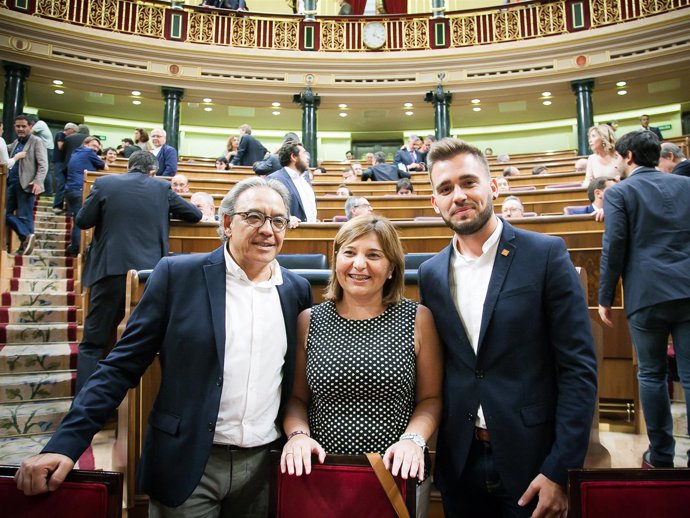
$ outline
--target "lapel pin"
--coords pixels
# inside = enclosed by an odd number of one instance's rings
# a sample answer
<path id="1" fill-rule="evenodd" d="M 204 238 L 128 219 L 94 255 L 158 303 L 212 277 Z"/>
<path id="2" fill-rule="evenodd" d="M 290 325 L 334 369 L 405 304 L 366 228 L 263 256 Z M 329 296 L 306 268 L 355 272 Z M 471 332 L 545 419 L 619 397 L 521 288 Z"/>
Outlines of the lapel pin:
<path id="1" fill-rule="evenodd" d="M 510 253 L 509 250 L 505 249 L 504 248 L 501 252 L 501 256 L 502 255 L 505 257 L 507 257 L 509 254 Z"/>

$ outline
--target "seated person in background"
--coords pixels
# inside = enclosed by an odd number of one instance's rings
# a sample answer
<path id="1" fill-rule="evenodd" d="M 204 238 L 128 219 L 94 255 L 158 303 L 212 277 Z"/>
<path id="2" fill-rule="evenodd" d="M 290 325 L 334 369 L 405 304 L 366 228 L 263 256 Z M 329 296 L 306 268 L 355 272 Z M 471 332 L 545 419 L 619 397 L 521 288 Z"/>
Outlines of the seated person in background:
<path id="1" fill-rule="evenodd" d="M 430 464 L 426 445 L 438 426 L 441 417 L 442 359 L 440 343 L 432 315 L 427 308 L 404 298 L 404 252 L 395 228 L 387 219 L 370 215 L 358 217 L 342 225 L 334 240 L 335 257 L 325 302 L 302 312 L 298 319 L 295 378 L 292 395 L 287 405 L 283 425 L 288 439 L 281 456 L 281 471 L 299 476 L 310 474 L 312 453 L 323 463 L 327 454 L 361 455 L 370 451 L 382 454 L 384 464 L 394 475 L 426 481 L 418 490 L 417 516 L 425 515 L 430 487 L 428 475 Z"/>
<path id="2" fill-rule="evenodd" d="M 253 170 L 256 175 L 267 175 L 277 171 L 282 168 L 278 154 L 280 147 L 266 158 L 253 164 Z M 289 132 L 284 135 L 283 140 L 281 145 L 290 140 L 297 142 L 300 142 L 298 135 L 293 132 Z M 320 159 L 317 163 L 318 167 L 322 165 Z"/>
<path id="3" fill-rule="evenodd" d="M 426 164 L 426 159 L 430 149 L 431 145 L 436 141 L 436 137 L 433 135 L 427 135 L 424 139 L 421 147 L 420 148 L 421 158 L 425 165 L 425 170 L 427 169 Z"/>
<path id="4" fill-rule="evenodd" d="M 504 177 L 513 176 L 520 176 L 520 172 L 518 168 L 514 166 L 509 166 L 503 169 L 503 175 Z"/>
<path id="5" fill-rule="evenodd" d="M 362 181 L 370 180 L 377 181 L 397 181 L 402 178 L 410 178 L 411 174 L 404 170 L 399 169 L 395 164 L 386 164 L 386 154 L 383 152 L 376 152 L 375 157 L 376 165 L 369 168 L 362 173 Z"/>
<path id="6" fill-rule="evenodd" d="M 166 143 L 167 139 L 167 134 L 165 130 L 160 128 L 154 128 L 151 133 L 151 138 L 154 148 L 152 151 L 157 158 L 158 162 L 158 170 L 156 174 L 159 176 L 167 176 L 172 177 L 176 174 L 178 165 L 178 154 L 176 149 Z"/>
<path id="7" fill-rule="evenodd" d="M 357 177 L 360 178 L 362 175 L 363 170 L 362 167 L 361 163 L 357 162 L 351 162 L 350 167 Z"/>
<path id="8" fill-rule="evenodd" d="M 603 213 L 604 193 L 606 189 L 618 183 L 618 179 L 611 177 L 597 177 L 588 185 L 588 197 L 591 203 L 591 205 L 580 208 L 571 208 L 571 214 L 589 214 L 593 213 L 598 222 L 603 220 Z"/>
<path id="9" fill-rule="evenodd" d="M 534 166 L 532 170 L 532 175 L 544 175 L 549 174 L 548 168 L 545 166 Z"/>
<path id="10" fill-rule="evenodd" d="M 347 167 L 343 172 L 343 182 L 346 183 L 352 183 L 357 181 L 358 179 L 356 174 L 352 167 Z"/>
<path id="11" fill-rule="evenodd" d="M 497 184 L 499 193 L 506 192 L 508 192 L 510 189 L 509 183 L 505 176 L 502 176 L 495 178 L 495 180 Z"/>
<path id="12" fill-rule="evenodd" d="M 661 152 L 659 162 L 657 169 L 664 172 L 690 177 L 690 161 L 684 155 L 680 147 L 674 144 L 666 142 L 661 145 Z"/>
<path id="13" fill-rule="evenodd" d="M 587 169 L 583 183 L 583 187 L 587 187 L 594 178 L 601 176 L 606 176 L 620 179 L 623 166 L 621 159 L 615 154 L 615 145 L 616 139 L 612 129 L 607 124 L 592 126 L 588 132 L 588 143 L 590 148 L 593 152 L 588 158 Z"/>
<path id="14" fill-rule="evenodd" d="M 346 200 L 345 205 L 345 214 L 348 220 L 360 215 L 371 214 L 373 213 L 373 209 L 367 199 L 363 197 L 351 196 Z"/>
<path id="15" fill-rule="evenodd" d="M 228 169 L 228 161 L 225 156 L 221 156 L 216 159 L 215 164 L 215 169 L 220 171 L 224 171 Z"/>
<path id="16" fill-rule="evenodd" d="M 233 135 L 228 138 L 226 145 L 226 150 L 225 157 L 227 164 L 231 161 L 237 153 L 239 147 L 240 141 L 240 137 L 236 135 Z"/>
<path id="17" fill-rule="evenodd" d="M 397 182 L 396 187 L 396 195 L 410 195 L 414 194 L 414 188 L 410 180 L 406 178 L 402 178 Z"/>
<path id="18" fill-rule="evenodd" d="M 502 217 L 506 219 L 517 218 L 523 217 L 524 212 L 524 208 L 522 203 L 520 199 L 516 196 L 509 196 L 503 201 L 502 208 Z"/>
<path id="19" fill-rule="evenodd" d="M 350 161 L 354 159 L 354 156 L 351 150 L 347 150 L 349 151 L 346 151 L 345 156 L 346 161 Z"/>
<path id="20" fill-rule="evenodd" d="M 507 154 L 500 154 L 496 157 L 496 161 L 500 163 L 505 163 L 510 161 L 510 156 Z"/>
<path id="21" fill-rule="evenodd" d="M 374 153 L 372 152 L 367 152 L 365 156 L 365 163 L 369 165 L 375 165 L 375 160 Z"/>
<path id="22" fill-rule="evenodd" d="M 202 214 L 201 222 L 216 222 L 215 210 L 213 197 L 209 194 L 204 192 L 195 192 L 190 199 L 190 203 L 199 209 Z"/>
<path id="23" fill-rule="evenodd" d="M 316 175 L 322 175 L 327 174 L 327 172 L 326 168 L 322 166 L 319 166 L 313 169 L 313 174 Z"/>
<path id="24" fill-rule="evenodd" d="M 587 163 L 588 159 L 584 158 L 579 158 L 575 163 L 575 172 L 579 174 L 586 174 L 587 167 Z"/>
<path id="25" fill-rule="evenodd" d="M 337 189 L 336 192 L 336 196 L 339 196 L 348 197 L 353 195 L 353 192 L 348 188 L 346 184 L 340 184 Z"/>
<path id="26" fill-rule="evenodd" d="M 109 147 L 104 150 L 104 160 L 106 164 L 111 165 L 115 164 L 118 156 L 117 150 L 111 147 Z"/>
<path id="27" fill-rule="evenodd" d="M 493 150 L 491 147 L 487 147 L 484 151 L 484 154 L 487 159 L 492 156 L 493 156 Z"/>
<path id="28" fill-rule="evenodd" d="M 403 172 L 414 171 L 424 171 L 426 167 L 420 150 L 421 142 L 420 138 L 416 135 L 410 135 L 408 138 L 408 143 L 401 149 L 396 152 L 393 161 L 394 166 Z M 376 152 L 375 156 L 379 154 Z M 377 158 L 377 163 L 379 163 Z"/>
<path id="29" fill-rule="evenodd" d="M 171 188 L 175 193 L 181 194 L 189 192 L 189 182 L 186 176 L 182 174 L 176 174 L 171 181 Z"/>
<path id="30" fill-rule="evenodd" d="M 618 130 L 619 124 L 617 120 L 610 120 L 609 122 L 608 120 L 605 124 L 609 126 L 614 132 Z"/>
<path id="31" fill-rule="evenodd" d="M 125 158 L 129 158 L 133 152 L 142 150 L 142 148 L 136 145 L 132 139 L 128 138 L 124 138 L 121 142 L 122 150 L 122 154 Z"/>

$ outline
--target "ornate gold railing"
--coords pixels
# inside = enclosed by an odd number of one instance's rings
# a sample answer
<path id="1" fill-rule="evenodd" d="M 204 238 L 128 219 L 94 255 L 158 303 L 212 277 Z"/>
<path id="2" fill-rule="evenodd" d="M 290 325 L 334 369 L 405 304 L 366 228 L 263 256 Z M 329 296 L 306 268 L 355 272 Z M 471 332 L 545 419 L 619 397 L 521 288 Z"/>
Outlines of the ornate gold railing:
<path id="1" fill-rule="evenodd" d="M 0 0 L 0 12 L 9 10 L 52 20 L 126 34 L 200 44 L 260 49 L 304 50 L 328 52 L 401 51 L 464 47 L 522 40 L 576 32 L 657 15 L 690 6 L 690 0 L 556 0 L 506 5 L 499 8 L 447 13 L 446 17 L 436 18 L 418 14 L 405 16 L 322 18 L 309 22 L 297 16 L 256 15 L 190 6 L 174 7 L 170 4 L 156 1 L 113 0 Z M 368 47 L 364 37 L 366 25 L 380 22 L 385 28 L 385 43 L 375 49 Z"/>

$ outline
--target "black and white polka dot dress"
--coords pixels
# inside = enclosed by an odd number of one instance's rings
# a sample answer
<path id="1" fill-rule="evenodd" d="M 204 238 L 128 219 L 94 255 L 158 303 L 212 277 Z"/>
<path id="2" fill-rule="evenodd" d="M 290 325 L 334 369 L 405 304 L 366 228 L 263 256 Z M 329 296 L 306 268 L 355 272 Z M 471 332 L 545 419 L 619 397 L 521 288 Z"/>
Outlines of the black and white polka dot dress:
<path id="1" fill-rule="evenodd" d="M 368 452 L 384 453 L 389 446 L 397 441 L 405 429 L 414 409 L 416 360 L 414 345 L 414 331 L 417 303 L 405 299 L 398 304 L 389 307 L 379 316 L 365 320 L 348 320 L 339 316 L 333 302 L 326 302 L 312 308 L 309 332 L 307 339 L 307 379 L 312 396 L 308 409 L 308 416 L 312 437 L 324 447 L 328 454 L 360 454 Z"/>

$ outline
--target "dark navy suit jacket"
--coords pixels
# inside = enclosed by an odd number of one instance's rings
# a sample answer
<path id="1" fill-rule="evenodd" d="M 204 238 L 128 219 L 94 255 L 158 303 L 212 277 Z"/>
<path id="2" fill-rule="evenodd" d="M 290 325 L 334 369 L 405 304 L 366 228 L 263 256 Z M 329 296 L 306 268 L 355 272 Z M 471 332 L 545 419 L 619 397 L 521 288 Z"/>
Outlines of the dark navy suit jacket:
<path id="1" fill-rule="evenodd" d="M 290 215 L 296 217 L 304 222 L 308 219 L 307 218 L 301 198 L 297 189 L 288 172 L 283 167 L 281 169 L 267 176 L 266 178 L 278 180 L 286 186 L 290 195 Z"/>
<path id="2" fill-rule="evenodd" d="M 75 399 L 71 409 L 43 451 L 62 453 L 76 460 L 89 445 L 92 438 L 126 394 L 128 389 L 136 386 L 141 376 L 158 354 L 161 362 L 161 386 L 149 417 L 138 476 L 140 489 L 167 506 L 177 506 L 186 500 L 200 480 L 210 454 L 220 402 L 225 358 L 225 312 L 226 268 L 222 246 L 209 254 L 191 254 L 163 258 L 148 279 L 143 297 L 132 314 L 122 338 Z M 285 323 L 287 342 L 282 387 L 281 412 L 291 393 L 295 367 L 296 325 L 298 313 L 311 306 L 311 291 L 307 281 L 282 267 L 283 284 L 277 287 Z"/>
<path id="3" fill-rule="evenodd" d="M 584 206 L 575 206 L 571 207 L 570 212 L 571 215 L 590 214 L 594 212 L 594 208 L 591 203 L 590 205 Z"/>
<path id="4" fill-rule="evenodd" d="M 402 178 L 410 178 L 411 174 L 408 172 L 399 170 L 398 167 L 392 164 L 380 163 L 382 164 L 377 164 L 363 171 L 361 178 L 361 181 L 373 180 L 374 181 L 396 181 Z"/>
<path id="5" fill-rule="evenodd" d="M 241 137 L 239 146 L 236 154 L 231 161 L 231 165 L 252 166 L 255 162 L 263 160 L 268 150 L 263 145 L 263 144 L 251 135 L 246 134 Z"/>
<path id="6" fill-rule="evenodd" d="M 661 172 L 650 168 L 639 168 L 627 179 L 606 190 L 604 201 L 605 222 L 600 269 L 599 304 L 608 307 L 612 305 L 618 280 L 622 276 L 624 291 L 624 306 L 626 315 L 630 315 L 639 309 L 661 303 L 690 297 L 690 192 L 690 178 Z"/>
<path id="7" fill-rule="evenodd" d="M 419 267 L 421 302 L 432 311 L 444 349 L 444 404 L 437 446 L 435 482 L 442 492 L 452 492 L 463 470 L 472 443 L 477 410 L 481 402 L 490 436 L 496 467 L 511 497 L 517 500 L 538 473 L 562 485 L 567 485 L 567 469 L 581 467 L 586 453 L 594 408 L 597 382 L 596 361 L 587 306 L 577 273 L 572 264 L 562 239 L 517 229 L 505 221 L 484 303 L 477 355 L 471 346 L 450 291 L 449 272 L 453 250 L 451 245 Z"/>
<path id="8" fill-rule="evenodd" d="M 406 167 L 414 163 L 425 163 L 423 155 L 419 150 L 415 151 L 415 155 L 416 161 L 413 160 L 408 149 L 404 148 L 405 149 L 398 150 L 394 156 L 393 163 L 396 167 L 400 164 L 404 164 Z"/>
<path id="9" fill-rule="evenodd" d="M 156 173 L 157 176 L 167 176 L 171 177 L 175 175 L 177 171 L 178 161 L 178 157 L 177 150 L 171 146 L 164 144 L 161 148 L 157 156 L 158 162 L 158 170 Z"/>

